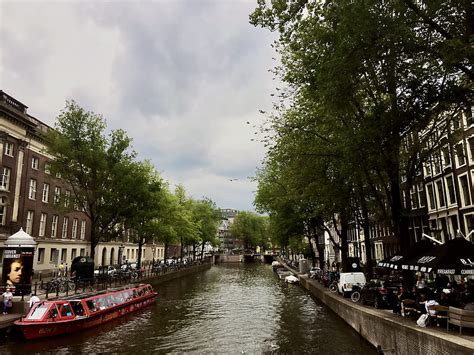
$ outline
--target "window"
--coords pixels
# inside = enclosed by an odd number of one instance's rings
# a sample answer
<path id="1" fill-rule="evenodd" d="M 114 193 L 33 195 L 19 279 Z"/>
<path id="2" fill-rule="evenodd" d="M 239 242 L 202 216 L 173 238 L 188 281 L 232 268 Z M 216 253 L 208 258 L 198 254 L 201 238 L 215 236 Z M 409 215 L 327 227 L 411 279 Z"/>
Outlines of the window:
<path id="1" fill-rule="evenodd" d="M 456 114 L 453 118 L 452 122 L 452 126 L 453 130 L 457 130 L 461 128 L 461 124 L 462 118 L 461 114 Z"/>
<path id="2" fill-rule="evenodd" d="M 425 206 L 425 199 L 426 197 L 424 195 L 424 187 L 423 183 L 419 183 L 417 184 L 418 196 L 419 206 L 420 208 Z"/>
<path id="3" fill-rule="evenodd" d="M 6 167 L 3 167 L 2 172 L 0 184 L 0 189 L 4 190 L 9 191 L 9 186 L 11 173 L 11 169 Z"/>
<path id="4" fill-rule="evenodd" d="M 6 225 L 7 204 L 7 200 L 8 201 L 6 197 L 2 196 L 1 198 L 0 196 L 0 225 Z"/>
<path id="5" fill-rule="evenodd" d="M 460 143 L 455 146 L 457 165 L 458 167 L 466 164 L 466 158 L 465 156 L 463 143 Z"/>
<path id="6" fill-rule="evenodd" d="M 62 248 L 61 253 L 61 262 L 64 263 L 66 262 L 67 254 L 67 250 L 66 248 Z"/>
<path id="7" fill-rule="evenodd" d="M 416 187 L 414 185 L 410 190 L 410 195 L 411 205 L 412 209 L 414 209 L 418 208 L 418 199 L 416 191 Z"/>
<path id="8" fill-rule="evenodd" d="M 437 180 L 439 181 L 436 181 L 436 189 L 438 201 L 439 206 L 441 207 L 445 207 L 446 205 L 444 194 L 444 192 L 443 185 L 441 180 Z"/>
<path id="9" fill-rule="evenodd" d="M 57 264 L 59 255 L 59 250 L 55 248 L 51 248 L 50 261 L 52 263 Z"/>
<path id="10" fill-rule="evenodd" d="M 451 205 L 456 203 L 456 197 L 454 185 L 454 180 L 452 175 L 450 175 L 445 178 L 447 188 L 447 192 L 448 204 L 450 204 Z"/>
<path id="11" fill-rule="evenodd" d="M 463 206 L 468 206 L 471 204 L 470 191 L 467 174 L 459 177 L 460 190 L 460 194 L 463 202 Z"/>
<path id="12" fill-rule="evenodd" d="M 73 219 L 72 232 L 72 239 L 76 239 L 77 237 L 78 220 L 79 219 L 75 218 Z"/>
<path id="13" fill-rule="evenodd" d="M 30 235 L 32 234 L 33 226 L 34 215 L 34 211 L 27 211 L 26 229 L 26 233 L 30 234 Z"/>
<path id="14" fill-rule="evenodd" d="M 51 165 L 49 163 L 45 163 L 44 172 L 49 175 L 51 172 Z"/>
<path id="15" fill-rule="evenodd" d="M 442 156 L 444 167 L 448 167 L 451 166 L 451 159 L 449 150 L 448 146 L 446 146 L 442 148 Z"/>
<path id="16" fill-rule="evenodd" d="M 424 162 L 423 165 L 424 175 L 427 176 L 431 176 L 431 166 L 430 162 Z"/>
<path id="17" fill-rule="evenodd" d="M 434 154 L 433 152 L 433 166 L 434 174 L 436 175 L 441 173 L 441 159 L 440 154 L 439 152 L 435 152 Z"/>
<path id="18" fill-rule="evenodd" d="M 71 197 L 71 192 L 68 190 L 65 191 L 64 205 L 67 209 L 69 206 L 69 205 Z"/>
<path id="19" fill-rule="evenodd" d="M 427 186 L 428 194 L 427 199 L 428 197 L 429 208 L 432 210 L 436 208 L 435 198 L 434 193 L 433 185 L 432 184 L 428 184 Z"/>
<path id="20" fill-rule="evenodd" d="M 71 251 L 71 260 L 73 260 L 77 255 L 77 249 L 75 248 L 74 247 Z"/>
<path id="21" fill-rule="evenodd" d="M 457 216 L 455 215 L 451 216 L 450 217 L 450 222 L 454 237 L 456 235 L 459 228 Z"/>
<path id="22" fill-rule="evenodd" d="M 470 161 L 474 163 L 474 137 L 470 137 L 469 139 L 468 137 L 469 151 L 469 155 Z"/>
<path id="23" fill-rule="evenodd" d="M 55 187 L 54 198 L 54 202 L 55 204 L 59 204 L 60 201 L 61 189 L 60 187 Z"/>
<path id="24" fill-rule="evenodd" d="M 6 142 L 4 144 L 4 154 L 8 156 L 13 157 L 14 152 L 14 148 L 12 143 Z"/>
<path id="25" fill-rule="evenodd" d="M 38 170 L 39 166 L 39 158 L 37 157 L 32 157 L 32 163 L 31 165 L 32 169 L 37 170 Z"/>
<path id="26" fill-rule="evenodd" d="M 80 251 L 80 256 L 85 256 L 85 248 L 81 248 Z"/>
<path id="27" fill-rule="evenodd" d="M 472 115 L 472 107 L 468 107 L 464 112 L 466 120 L 466 126 L 468 127 L 474 124 L 474 119 Z"/>
<path id="28" fill-rule="evenodd" d="M 40 264 L 44 263 L 45 248 L 38 248 L 37 256 L 37 260 L 38 264 Z"/>
<path id="29" fill-rule="evenodd" d="M 68 219 L 69 221 L 68 217 L 64 217 L 63 220 L 62 237 L 62 238 L 66 238 L 67 237 L 68 227 Z"/>
<path id="30" fill-rule="evenodd" d="M 39 235 L 40 237 L 44 237 L 46 228 L 47 218 L 47 214 L 45 213 L 41 213 L 40 222 L 39 231 Z"/>
<path id="31" fill-rule="evenodd" d="M 51 231 L 51 238 L 55 238 L 57 233 L 58 216 L 56 215 L 55 214 L 52 218 Z"/>
<path id="32" fill-rule="evenodd" d="M 42 197 L 42 202 L 47 203 L 49 202 L 49 195 L 50 185 L 46 183 L 45 182 L 43 186 Z"/>
<path id="33" fill-rule="evenodd" d="M 29 192 L 29 196 L 28 194 L 29 199 L 35 200 L 36 199 L 36 195 L 37 181 L 34 179 L 30 179 Z"/>
<path id="34" fill-rule="evenodd" d="M 474 214 L 469 214 L 465 216 L 466 233 L 468 234 L 472 232 L 474 229 Z"/>
<path id="35" fill-rule="evenodd" d="M 84 240 L 85 238 L 86 221 L 82 219 L 81 224 L 80 239 Z"/>

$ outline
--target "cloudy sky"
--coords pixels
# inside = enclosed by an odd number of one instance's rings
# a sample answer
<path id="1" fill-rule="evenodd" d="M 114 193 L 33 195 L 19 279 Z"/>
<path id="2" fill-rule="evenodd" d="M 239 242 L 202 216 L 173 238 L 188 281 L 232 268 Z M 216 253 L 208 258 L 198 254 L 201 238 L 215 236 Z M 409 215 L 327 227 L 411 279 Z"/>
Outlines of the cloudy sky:
<path id="1" fill-rule="evenodd" d="M 270 110 L 272 103 L 270 95 L 276 85 L 269 70 L 276 64 L 272 59 L 275 55 L 271 46 L 274 36 L 266 30 L 255 28 L 248 23 L 248 16 L 255 7 L 256 0 L 201 0 L 91 1 L 67 0 L 45 1 L 0 0 L 0 88 L 28 106 L 29 113 L 51 126 L 68 99 L 73 99 L 84 108 L 103 115 L 111 129 L 121 128 L 127 131 L 140 160 L 149 159 L 171 185 L 183 184 L 188 194 L 195 198 L 209 197 L 220 207 L 251 211 L 256 184 L 249 180 L 264 156 L 264 149 L 254 133 L 264 118 L 258 110 Z"/>

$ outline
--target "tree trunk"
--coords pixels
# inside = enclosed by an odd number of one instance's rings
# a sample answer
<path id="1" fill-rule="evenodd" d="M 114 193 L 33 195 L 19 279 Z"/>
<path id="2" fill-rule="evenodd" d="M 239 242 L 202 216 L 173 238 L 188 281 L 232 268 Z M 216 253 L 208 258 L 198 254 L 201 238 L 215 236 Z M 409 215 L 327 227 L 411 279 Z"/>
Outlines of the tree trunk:
<path id="1" fill-rule="evenodd" d="M 318 252 L 319 264 L 320 269 L 324 271 L 324 265 L 325 261 L 324 254 L 324 246 L 319 245 L 318 235 L 316 225 L 312 224 L 311 228 L 312 230 L 312 234 L 315 241 L 316 248 Z M 314 256 L 314 251 L 311 244 L 311 240 L 310 242 L 312 253 Z M 313 256 L 313 265 L 314 267 L 315 265 L 315 261 Z"/>
<path id="2" fill-rule="evenodd" d="M 370 226 L 369 215 L 367 205 L 364 196 L 360 196 L 362 215 L 362 223 L 364 235 L 364 241 L 366 260 L 366 270 L 369 277 L 372 275 L 373 269 L 373 262 L 371 253 L 370 232 Z"/>
<path id="3" fill-rule="evenodd" d="M 165 242 L 164 245 L 164 260 L 165 262 L 168 258 L 168 243 Z"/>
<path id="4" fill-rule="evenodd" d="M 141 268 L 142 250 L 142 248 L 145 242 L 145 239 L 141 237 L 139 239 L 138 245 L 139 247 L 138 252 L 137 269 L 140 270 Z"/>
<path id="5" fill-rule="evenodd" d="M 348 244 L 347 240 L 348 230 L 348 219 L 345 211 L 341 213 L 341 231 L 340 235 L 341 243 L 340 242 L 341 248 L 341 262 L 344 270 L 348 270 Z"/>

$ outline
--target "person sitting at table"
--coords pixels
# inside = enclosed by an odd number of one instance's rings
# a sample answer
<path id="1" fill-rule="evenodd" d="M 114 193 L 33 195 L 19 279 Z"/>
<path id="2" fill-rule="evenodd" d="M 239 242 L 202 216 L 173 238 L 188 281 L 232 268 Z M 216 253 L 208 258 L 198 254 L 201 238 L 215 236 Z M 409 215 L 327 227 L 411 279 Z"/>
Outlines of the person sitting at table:
<path id="1" fill-rule="evenodd" d="M 397 314 L 401 314 L 401 306 L 404 300 L 409 299 L 414 300 L 414 295 L 402 286 L 399 289 L 398 295 L 396 300 L 394 304 L 393 312 Z"/>
<path id="2" fill-rule="evenodd" d="M 425 289 L 426 285 L 426 283 L 424 279 L 424 277 L 422 274 L 421 277 L 420 275 L 416 284 L 416 287 L 420 292 Z"/>
<path id="3" fill-rule="evenodd" d="M 430 310 L 431 305 L 432 306 L 439 305 L 439 303 L 434 296 L 434 293 L 429 293 L 428 295 L 427 293 L 426 301 L 424 302 L 425 310 L 426 308 L 426 313 L 430 315 L 435 315 L 436 313 L 436 311 L 434 310 Z"/>
<path id="4" fill-rule="evenodd" d="M 419 293 L 416 300 L 417 304 L 418 312 L 422 314 L 424 314 L 426 313 L 426 309 L 425 304 L 427 300 L 426 294 L 424 293 Z"/>

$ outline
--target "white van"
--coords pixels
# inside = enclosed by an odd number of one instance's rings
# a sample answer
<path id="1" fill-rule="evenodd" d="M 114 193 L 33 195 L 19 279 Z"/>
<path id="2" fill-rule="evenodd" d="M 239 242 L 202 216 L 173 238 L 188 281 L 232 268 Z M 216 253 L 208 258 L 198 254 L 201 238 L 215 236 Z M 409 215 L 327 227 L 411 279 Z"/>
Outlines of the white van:
<path id="1" fill-rule="evenodd" d="M 353 285 L 365 286 L 366 280 L 364 273 L 360 272 L 350 272 L 348 273 L 340 273 L 340 278 L 338 284 L 338 293 L 343 294 L 345 298 L 349 295 L 352 290 Z"/>

